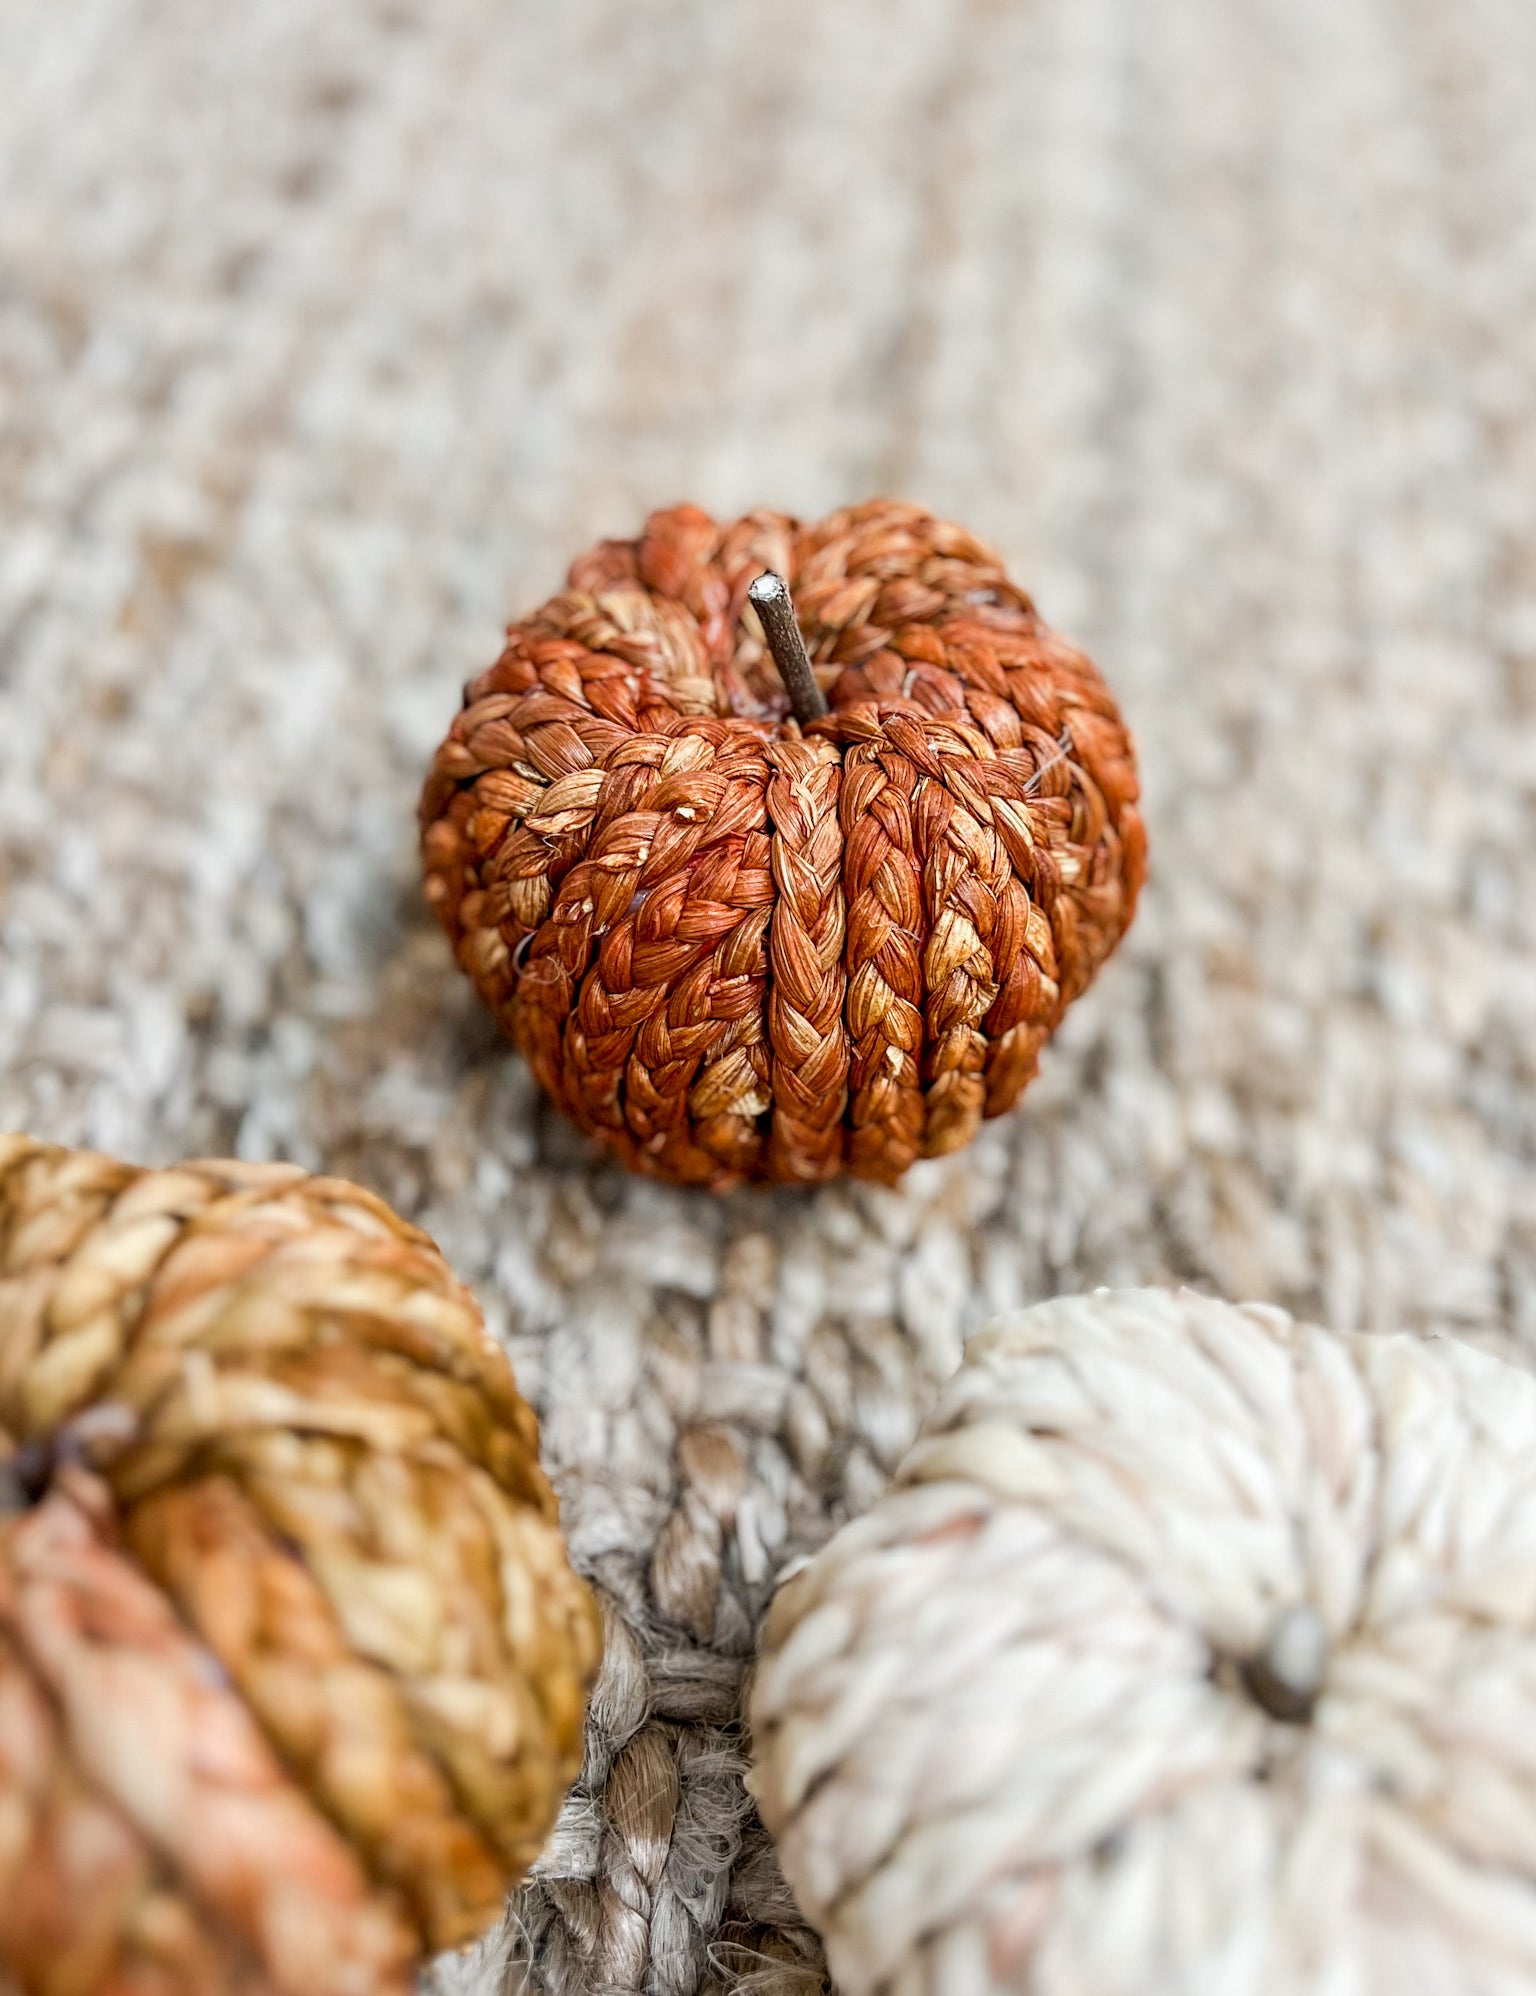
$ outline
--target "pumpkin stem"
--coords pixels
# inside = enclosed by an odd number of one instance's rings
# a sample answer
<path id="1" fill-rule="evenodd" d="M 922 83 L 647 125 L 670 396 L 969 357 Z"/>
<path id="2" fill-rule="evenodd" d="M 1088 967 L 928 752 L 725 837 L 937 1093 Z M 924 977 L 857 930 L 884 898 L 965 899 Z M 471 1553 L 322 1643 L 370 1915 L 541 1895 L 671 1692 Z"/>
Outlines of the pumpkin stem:
<path id="1" fill-rule="evenodd" d="M 803 728 L 828 713 L 828 703 L 818 683 L 796 619 L 789 591 L 782 577 L 770 570 L 759 576 L 749 587 L 748 596 L 759 616 L 773 660 L 787 691 L 796 718 Z"/>
<path id="2" fill-rule="evenodd" d="M 1327 1634 L 1320 1617 L 1312 1606 L 1302 1603 L 1285 1611 L 1277 1620 L 1260 1652 L 1246 1663 L 1243 1673 L 1250 1693 L 1267 1712 L 1285 1723 L 1302 1723 L 1309 1719 L 1323 1688 L 1328 1658 Z"/>
<path id="3" fill-rule="evenodd" d="M 37 1502 L 47 1478 L 47 1467 L 38 1475 L 37 1449 L 31 1448 L 0 1461 L 0 1516 L 24 1511 Z"/>

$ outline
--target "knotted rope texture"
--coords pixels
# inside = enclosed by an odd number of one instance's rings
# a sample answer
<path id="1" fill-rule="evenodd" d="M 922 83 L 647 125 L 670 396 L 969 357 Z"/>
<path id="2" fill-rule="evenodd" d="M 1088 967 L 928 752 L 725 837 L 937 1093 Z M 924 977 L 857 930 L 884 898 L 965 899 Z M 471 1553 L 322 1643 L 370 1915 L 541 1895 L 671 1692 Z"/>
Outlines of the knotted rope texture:
<path id="1" fill-rule="evenodd" d="M 0 1139 L 0 1990 L 66 1996 L 109 1990 L 169 1996 L 372 1996 L 408 1990 L 420 1955 L 475 1936 L 500 1915 L 507 1887 L 533 1862 L 579 1761 L 586 1686 L 598 1659 L 595 1608 L 567 1565 L 533 1419 L 473 1303 L 428 1239 L 359 1187 L 286 1168 L 213 1163 L 153 1172 L 8 1136 Z"/>
<path id="2" fill-rule="evenodd" d="M 1157 1292 L 1099 1293 L 1007 1318 L 977 1338 L 886 1496 L 783 1587 L 768 1616 L 753 1704 L 756 1795 L 802 1909 L 824 1934 L 836 1983 L 848 1995 L 1030 1991 L 1032 1996 L 1299 1996 L 1530 1991 L 1536 1974 L 1536 1379 L 1461 1343 L 1331 1334 L 1270 1311 Z"/>
<path id="3" fill-rule="evenodd" d="M 692 506 L 654 514 L 637 540 L 604 543 L 572 565 L 567 590 L 510 630 L 499 662 L 473 683 L 425 782 L 421 810 L 426 888 L 461 962 L 561 1108 L 632 1167 L 688 1184 L 822 1180 L 842 1172 L 892 1182 L 916 1159 L 954 1150 L 1019 1097 L 1043 1044 L 1130 923 L 1146 857 L 1132 744 L 1092 663 L 1044 625 L 994 557 L 964 531 L 913 507 L 877 501 L 810 526 L 764 511 L 722 527 Z M 801 728 L 746 607 L 750 585 L 768 569 L 784 577 L 831 712 Z"/>

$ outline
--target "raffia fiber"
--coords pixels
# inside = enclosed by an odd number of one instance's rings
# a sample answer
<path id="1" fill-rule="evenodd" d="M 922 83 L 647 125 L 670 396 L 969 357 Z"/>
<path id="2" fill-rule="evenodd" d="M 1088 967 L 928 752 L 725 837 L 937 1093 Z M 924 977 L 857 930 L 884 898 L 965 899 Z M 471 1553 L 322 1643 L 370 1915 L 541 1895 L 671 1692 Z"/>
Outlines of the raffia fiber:
<path id="1" fill-rule="evenodd" d="M 420 806 L 427 891 L 459 958 L 557 1104 L 633 1169 L 718 1190 L 745 1179 L 811 1184 L 842 1172 L 891 1184 L 917 1159 L 953 1152 L 1014 1103 L 1036 1070 L 1039 1050 L 1130 924 L 1146 861 L 1133 751 L 1119 713 L 1090 662 L 1042 623 L 995 557 L 966 532 L 915 507 L 877 500 L 810 525 L 762 511 L 723 527 L 692 505 L 653 514 L 636 541 L 605 543 L 572 564 L 566 592 L 512 627 L 499 662 L 466 689 L 463 710 L 434 760 Z M 832 711 L 800 729 L 761 642 L 742 625 L 748 586 L 767 569 L 783 575 Z"/>
<path id="2" fill-rule="evenodd" d="M 1106 1292 L 1039 1305 L 976 1336 L 885 1496 L 785 1585 L 768 1616 L 752 1704 L 755 1791 L 802 1905 L 826 1935 L 836 1984 L 848 1996 L 1199 1996 L 1322 1996 L 1526 1996 L 1536 1975 L 1536 1383 L 1527 1372 L 1455 1341 L 1335 1334 L 1269 1310 L 1156 1291 Z"/>
<path id="3" fill-rule="evenodd" d="M 1524 222 L 1536 176 L 1536 8 L 1517 0 L 674 0 L 250 0 L 211 17 L 195 0 L 0 1 L 0 1124 L 136 1158 L 283 1157 L 362 1181 L 428 1230 L 473 1289 L 538 1415 L 572 1556 L 597 1582 L 613 1632 L 583 1777 L 505 1935 L 452 1979 L 466 1996 L 500 1996 L 503 1956 L 532 1945 L 535 1988 L 687 1996 L 756 1968 L 773 1996 L 816 1988 L 820 1963 L 741 1788 L 741 1685 L 778 1571 L 878 1497 L 970 1329 L 1035 1299 L 1103 1284 L 1190 1282 L 1347 1329 L 1448 1330 L 1524 1355 L 1536 1337 L 1536 806 L 1531 745 L 1536 699 L 1536 247 Z M 573 554 L 681 493 L 728 520 L 764 499 L 809 519 L 883 490 L 973 525 L 1104 669 L 1136 737 L 1155 874 L 1122 948 L 1064 1021 L 1019 1109 L 900 1181 L 702 1198 L 596 1161 L 499 1033 L 422 901 L 414 807 L 463 683 L 495 657 L 508 608 L 554 594 Z M 737 1469 L 700 1492 L 684 1472 L 698 1429 L 728 1438 Z M 622 1778 L 656 1753 L 668 1747 L 665 1789 Z"/>
<path id="4" fill-rule="evenodd" d="M 586 1688 L 596 1663 L 597 1616 L 566 1561 L 532 1416 L 470 1298 L 426 1238 L 357 1186 L 283 1167 L 212 1163 L 147 1172 L 95 1155 L 0 1136 L 0 1975 L 29 1996 L 93 1996 L 96 1991 L 368 1996 L 407 1989 L 421 1953 L 475 1938 L 500 1915 L 507 1887 L 534 1861 L 579 1760 Z"/>

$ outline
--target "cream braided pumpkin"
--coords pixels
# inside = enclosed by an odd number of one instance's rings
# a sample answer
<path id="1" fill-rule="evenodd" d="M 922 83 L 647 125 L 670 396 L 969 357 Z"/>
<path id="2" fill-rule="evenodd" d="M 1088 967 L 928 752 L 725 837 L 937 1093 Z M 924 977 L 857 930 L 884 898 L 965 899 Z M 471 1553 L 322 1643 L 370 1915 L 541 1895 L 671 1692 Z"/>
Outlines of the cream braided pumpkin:
<path id="1" fill-rule="evenodd" d="M 1338 1334 L 1190 1295 L 1130 1291 L 1050 1302 L 978 1335 L 885 1497 L 782 1588 L 769 1615 L 752 1706 L 756 1795 L 802 1909 L 824 1934 L 835 1979 L 848 1996 L 1529 1996 L 1536 1988 L 1536 1378 L 1458 1342 Z"/>

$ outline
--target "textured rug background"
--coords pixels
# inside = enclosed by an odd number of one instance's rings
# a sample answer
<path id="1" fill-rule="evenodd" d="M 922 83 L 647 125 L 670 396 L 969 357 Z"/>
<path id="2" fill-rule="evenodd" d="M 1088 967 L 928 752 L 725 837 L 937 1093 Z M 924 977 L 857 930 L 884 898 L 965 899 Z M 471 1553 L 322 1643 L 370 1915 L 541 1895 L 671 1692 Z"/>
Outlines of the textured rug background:
<path id="1" fill-rule="evenodd" d="M 362 1178 L 428 1226 L 479 1292 L 539 1407 L 575 1550 L 612 1610 L 587 1779 L 518 1915 L 542 1985 L 562 1995 L 815 1984 L 820 1971 L 742 1799 L 737 1720 L 753 1628 L 777 1569 L 877 1491 L 967 1329 L 996 1307 L 1101 1282 L 1182 1279 L 1357 1324 L 1449 1329 L 1529 1348 L 1536 1310 L 1536 9 L 1520 0 L 690 0 L 254 1 L 214 11 L 185 0 L 0 1 L 0 1123 L 160 1162 L 186 1152 L 284 1155 Z M 1092 647 L 1124 699 L 1143 750 L 1155 879 L 1130 943 L 1071 1020 L 1022 1112 L 901 1189 L 709 1200 L 622 1181 L 546 1115 L 458 976 L 416 893 L 412 811 L 423 762 L 506 616 L 551 592 L 572 550 L 682 495 L 729 512 L 762 500 L 809 513 L 890 488 L 961 517 L 1002 548 L 1051 618 Z M 510 1938 L 441 1986 L 495 1990 Z"/>

